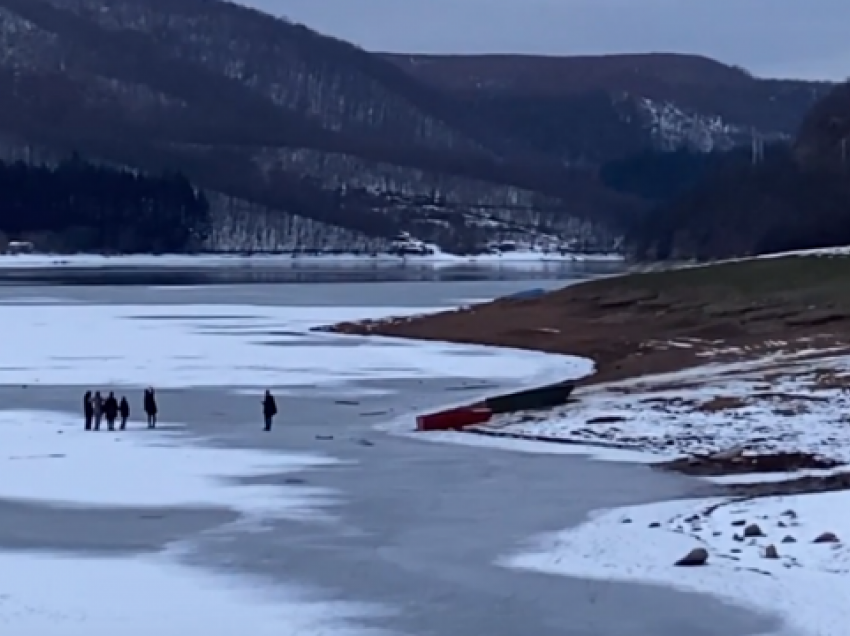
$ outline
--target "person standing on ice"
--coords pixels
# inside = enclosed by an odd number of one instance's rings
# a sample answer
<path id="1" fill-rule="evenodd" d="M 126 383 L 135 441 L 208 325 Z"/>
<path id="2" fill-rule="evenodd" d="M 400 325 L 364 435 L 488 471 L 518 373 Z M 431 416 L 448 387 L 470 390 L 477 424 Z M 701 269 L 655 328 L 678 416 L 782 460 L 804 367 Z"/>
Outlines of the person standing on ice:
<path id="1" fill-rule="evenodd" d="M 103 405 L 103 410 L 107 423 L 109 431 L 113 431 L 119 408 L 117 399 L 115 397 L 113 392 L 110 392 Z"/>
<path id="2" fill-rule="evenodd" d="M 129 404 L 125 396 L 122 396 L 119 406 L 119 412 L 121 420 L 120 429 L 125 431 L 127 421 L 130 415 L 130 409 Z"/>
<path id="3" fill-rule="evenodd" d="M 103 413 L 103 399 L 99 391 L 96 391 L 92 400 L 92 404 L 94 421 L 94 430 L 99 432 Z"/>
<path id="4" fill-rule="evenodd" d="M 147 416 L 147 420 L 148 428 L 155 428 L 158 410 L 155 395 L 154 389 L 150 387 L 144 391 L 144 400 L 143 402 L 144 410 Z"/>
<path id="5" fill-rule="evenodd" d="M 92 427 L 92 423 L 94 415 L 94 411 L 92 401 L 92 395 L 91 391 L 87 391 L 84 396 L 83 404 L 84 408 L 85 426 L 85 430 L 89 431 Z"/>
<path id="6" fill-rule="evenodd" d="M 265 431 L 270 431 L 272 426 L 273 417 L 277 414 L 277 409 L 276 402 L 269 390 L 266 390 L 264 398 L 262 402 L 263 408 L 263 413 L 265 425 L 264 428 Z"/>

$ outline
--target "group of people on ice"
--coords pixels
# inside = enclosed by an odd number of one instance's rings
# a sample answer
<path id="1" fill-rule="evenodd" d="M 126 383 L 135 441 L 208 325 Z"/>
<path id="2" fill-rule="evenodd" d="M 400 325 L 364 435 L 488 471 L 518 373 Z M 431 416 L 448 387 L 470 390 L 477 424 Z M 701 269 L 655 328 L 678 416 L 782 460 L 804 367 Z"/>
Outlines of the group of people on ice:
<path id="1" fill-rule="evenodd" d="M 85 421 L 85 430 L 100 430 L 104 418 L 109 431 L 114 431 L 116 422 L 120 419 L 119 430 L 125 430 L 127 422 L 130 416 L 130 407 L 125 395 L 118 401 L 112 391 L 104 400 L 99 391 L 94 392 L 86 391 L 83 401 Z M 146 414 L 148 428 L 156 428 L 158 408 L 154 389 L 150 387 L 144 390 L 143 408 Z M 264 424 L 264 431 L 271 431 L 273 419 L 278 412 L 276 402 L 270 391 L 267 390 L 262 401 Z"/>
<path id="2" fill-rule="evenodd" d="M 112 391 L 104 400 L 99 391 L 95 391 L 93 396 L 91 391 L 86 391 L 83 401 L 85 421 L 85 430 L 100 430 L 102 421 L 106 420 L 107 428 L 111 431 L 115 430 L 116 421 L 120 418 L 119 430 L 124 430 L 130 415 L 130 407 L 125 395 L 118 401 Z M 153 388 L 147 388 L 144 392 L 143 407 L 147 417 L 148 428 L 155 428 L 158 409 Z"/>

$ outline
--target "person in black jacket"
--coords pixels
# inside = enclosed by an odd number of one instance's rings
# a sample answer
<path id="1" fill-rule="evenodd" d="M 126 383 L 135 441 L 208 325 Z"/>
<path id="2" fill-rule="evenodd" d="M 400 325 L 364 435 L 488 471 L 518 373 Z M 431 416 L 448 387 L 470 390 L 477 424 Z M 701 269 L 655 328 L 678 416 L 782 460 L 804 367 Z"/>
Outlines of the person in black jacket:
<path id="1" fill-rule="evenodd" d="M 272 426 L 273 417 L 277 414 L 277 408 L 275 400 L 268 389 L 262 402 L 263 408 L 263 413 L 265 425 L 264 428 L 265 431 L 270 431 Z"/>
<path id="2" fill-rule="evenodd" d="M 92 402 L 92 396 L 91 391 L 87 391 L 84 396 L 83 404 L 84 408 L 85 430 L 91 430 L 94 413 L 94 408 Z"/>
<path id="3" fill-rule="evenodd" d="M 103 413 L 106 420 L 109 431 L 113 431 L 116 418 L 117 418 L 119 407 L 113 392 L 110 392 L 103 405 Z"/>
<path id="4" fill-rule="evenodd" d="M 99 432 L 103 413 L 103 399 L 99 391 L 96 391 L 92 399 L 92 403 L 94 420 L 94 430 Z"/>
<path id="5" fill-rule="evenodd" d="M 144 391 L 144 410 L 147 416 L 147 420 L 148 428 L 155 428 L 158 410 L 155 395 L 154 389 L 150 387 Z"/>
<path id="6" fill-rule="evenodd" d="M 130 409 L 129 404 L 125 396 L 122 396 L 119 406 L 119 412 L 121 420 L 120 429 L 125 430 L 127 421 L 130 415 Z"/>

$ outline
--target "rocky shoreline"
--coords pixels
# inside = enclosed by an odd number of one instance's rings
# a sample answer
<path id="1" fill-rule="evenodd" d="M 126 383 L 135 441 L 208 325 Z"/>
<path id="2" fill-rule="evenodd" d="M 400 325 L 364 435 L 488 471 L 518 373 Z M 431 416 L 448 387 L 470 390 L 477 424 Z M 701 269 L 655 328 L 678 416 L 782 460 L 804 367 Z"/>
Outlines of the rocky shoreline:
<path id="1" fill-rule="evenodd" d="M 850 353 L 850 309 L 830 299 L 792 293 L 780 284 L 766 289 L 741 288 L 752 266 L 746 261 L 696 269 L 628 275 L 580 284 L 535 298 L 498 300 L 435 314 L 342 323 L 318 329 L 339 334 L 409 338 L 509 347 L 585 357 L 594 360 L 597 372 L 579 381 L 578 404 L 591 389 L 622 395 L 634 410 L 654 409 L 684 416 L 695 411 L 718 412 L 734 420 L 753 407 L 753 398 L 777 403 L 774 414 L 788 419 L 806 411 L 808 403 L 831 400 L 834 392 L 850 389 L 850 374 L 829 367 L 825 362 Z M 725 448 L 705 453 L 682 447 L 679 457 L 659 459 L 657 468 L 693 475 L 740 475 L 764 472 L 789 474 L 789 480 L 764 484 L 733 484 L 729 493 L 771 496 L 784 493 L 819 492 L 850 488 L 850 478 L 841 475 L 794 477 L 795 472 L 806 469 L 824 469 L 844 465 L 850 458 L 790 446 L 772 450 L 745 444 L 733 452 Z M 534 422 L 548 419 L 549 412 L 531 412 L 519 420 L 469 429 L 470 434 L 636 451 L 635 437 L 622 437 L 630 417 L 602 413 L 584 421 L 586 435 L 550 435 L 535 430 Z M 820 394 L 775 391 L 779 376 L 796 372 L 781 366 L 787 359 L 812 368 Z M 745 395 L 723 395 L 724 372 L 705 378 L 701 370 L 729 367 L 728 376 L 741 375 L 733 370 L 750 365 L 758 369 L 761 384 L 753 383 Z M 822 258 L 783 258 L 756 262 L 759 277 L 769 273 L 764 268 L 781 271 L 802 267 L 805 277 L 817 276 Z M 710 393 L 715 385 L 717 392 L 698 403 L 675 397 L 690 390 Z M 646 396 L 645 379 L 654 378 L 653 392 L 661 397 Z M 575 412 L 575 403 L 561 409 L 564 418 Z M 753 428 L 751 439 L 763 437 L 764 431 Z M 613 432 L 605 437 L 594 434 L 602 429 Z M 663 443 L 675 447 L 668 437 Z"/>

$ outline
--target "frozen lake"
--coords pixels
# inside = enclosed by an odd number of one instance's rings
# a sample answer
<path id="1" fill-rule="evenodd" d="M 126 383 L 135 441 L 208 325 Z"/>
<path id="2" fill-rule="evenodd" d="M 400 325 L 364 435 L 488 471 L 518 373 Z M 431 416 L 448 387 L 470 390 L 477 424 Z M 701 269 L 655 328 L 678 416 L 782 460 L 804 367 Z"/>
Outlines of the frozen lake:
<path id="1" fill-rule="evenodd" d="M 23 636 L 179 635 L 196 628 L 209 636 L 229 636 L 248 627 L 252 634 L 405 634 L 413 636 L 567 636 L 726 636 L 765 633 L 772 623 L 707 598 L 649 586 L 572 579 L 503 568 L 495 562 L 533 536 L 578 524 L 594 509 L 686 496 L 699 488 L 694 482 L 633 465 L 597 463 L 579 457 L 427 442 L 375 430 L 390 421 L 411 426 L 414 412 L 512 387 L 559 379 L 582 370 L 582 361 L 535 354 L 425 343 L 382 341 L 309 333 L 315 323 L 454 306 L 535 287 L 554 287 L 590 272 L 546 280 L 532 274 L 503 280 L 491 272 L 472 280 L 398 278 L 398 271 L 372 282 L 322 278 L 227 282 L 191 272 L 132 272 L 133 280 L 113 279 L 114 273 L 3 272 L 0 313 L 7 338 L 0 373 L 0 515 L 0 567 L 17 575 L 0 583 L 0 623 Z M 78 405 L 86 389 L 113 390 L 128 397 L 138 412 L 142 386 L 157 385 L 163 428 L 153 433 L 140 426 L 137 411 L 127 433 L 82 432 Z M 281 412 L 272 434 L 260 432 L 259 398 L 265 387 L 274 389 Z"/>
<path id="2" fill-rule="evenodd" d="M 252 262 L 227 264 L 215 266 L 192 266 L 185 263 L 152 267 L 122 265 L 45 267 L 14 267 L 9 262 L 0 268 L 0 284 L 11 285 L 182 285 L 300 283 L 348 283 L 352 282 L 425 281 L 439 282 L 456 281 L 478 282 L 493 281 L 567 281 L 620 272 L 625 266 L 617 261 L 557 262 L 523 262 L 503 264 L 447 263 L 424 263 L 362 262 L 336 263 L 332 261 L 288 261 L 274 263 Z"/>

